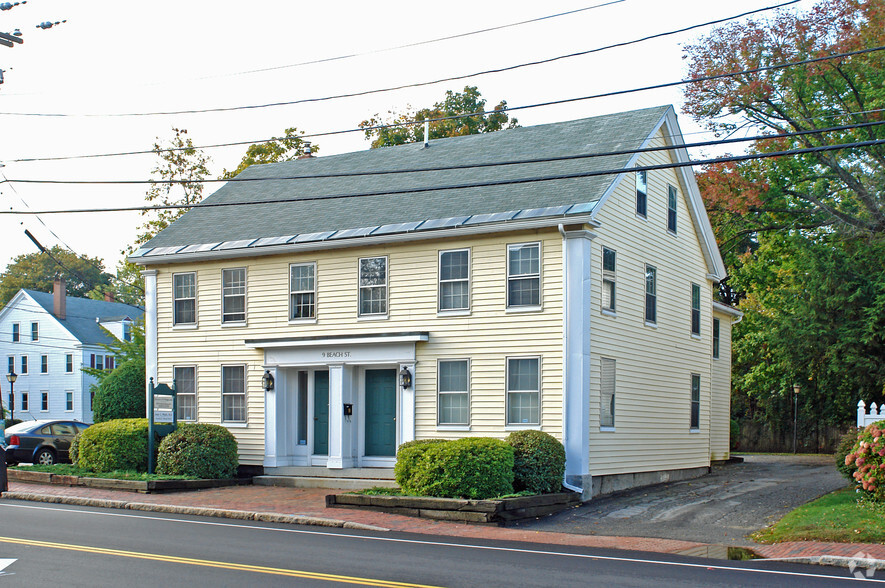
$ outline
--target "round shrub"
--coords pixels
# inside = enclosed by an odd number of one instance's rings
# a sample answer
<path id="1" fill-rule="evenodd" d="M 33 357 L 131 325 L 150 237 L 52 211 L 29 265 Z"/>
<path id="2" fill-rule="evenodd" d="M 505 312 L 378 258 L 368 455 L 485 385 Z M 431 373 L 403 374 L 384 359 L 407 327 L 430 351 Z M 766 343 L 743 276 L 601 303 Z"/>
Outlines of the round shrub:
<path id="1" fill-rule="evenodd" d="M 143 359 L 135 359 L 122 364 L 105 377 L 97 388 L 93 402 L 93 422 L 98 423 L 115 419 L 126 419 L 143 417 L 146 413 L 146 396 L 145 363 Z"/>
<path id="2" fill-rule="evenodd" d="M 858 485 L 858 490 L 862 490 L 873 500 L 879 502 L 885 501 L 885 421 L 880 421 L 869 425 L 860 432 L 850 454 L 846 456 L 844 462 L 847 466 L 853 462 L 856 469 L 852 475 Z"/>
<path id="3" fill-rule="evenodd" d="M 148 421 L 145 417 L 138 419 L 119 419 L 102 422 L 91 426 L 79 435 L 77 465 L 81 468 L 97 472 L 108 472 L 118 470 L 127 470 L 146 471 L 148 454 Z"/>
<path id="4" fill-rule="evenodd" d="M 400 445 L 397 451 L 397 460 L 394 468 L 395 478 L 401 489 L 405 488 L 409 483 L 414 471 L 415 466 L 428 448 L 435 444 L 448 442 L 447 440 L 441 439 L 425 439 L 406 442 Z"/>
<path id="5" fill-rule="evenodd" d="M 858 440 L 859 430 L 857 427 L 851 427 L 841 438 L 834 455 L 837 469 L 845 478 L 852 480 L 854 473 L 857 469 L 853 461 L 849 463 L 846 459 L 848 455 L 852 453 Z"/>
<path id="6" fill-rule="evenodd" d="M 513 493 L 513 448 L 501 440 L 479 437 L 427 444 L 423 449 L 423 454 L 416 458 L 409 478 L 401 481 L 401 488 L 407 493 L 416 495 L 455 498 L 483 499 Z"/>
<path id="7" fill-rule="evenodd" d="M 207 479 L 219 479 L 236 477 L 238 462 L 238 449 L 235 437 L 225 428 L 217 424 L 180 424 L 177 429 L 164 437 L 159 446 L 157 462 L 157 474 L 186 476 Z"/>
<path id="8" fill-rule="evenodd" d="M 518 492 L 527 491 L 534 494 L 560 492 L 562 485 L 566 459 L 564 447 L 557 439 L 547 433 L 535 430 L 523 430 L 512 432 L 505 441 L 514 449 L 514 479 L 513 483 L 514 491 Z"/>

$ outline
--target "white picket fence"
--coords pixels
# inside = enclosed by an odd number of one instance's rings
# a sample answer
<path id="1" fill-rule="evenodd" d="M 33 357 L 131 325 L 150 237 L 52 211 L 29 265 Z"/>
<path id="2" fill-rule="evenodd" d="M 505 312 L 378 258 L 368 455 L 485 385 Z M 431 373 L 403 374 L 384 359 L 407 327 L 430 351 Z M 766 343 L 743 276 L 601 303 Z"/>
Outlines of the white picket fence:
<path id="1" fill-rule="evenodd" d="M 885 420 L 885 404 L 877 408 L 876 402 L 871 403 L 869 413 L 866 412 L 866 403 L 862 400 L 858 402 L 857 421 L 857 425 L 859 428 L 863 428 L 870 424 L 881 420 Z"/>

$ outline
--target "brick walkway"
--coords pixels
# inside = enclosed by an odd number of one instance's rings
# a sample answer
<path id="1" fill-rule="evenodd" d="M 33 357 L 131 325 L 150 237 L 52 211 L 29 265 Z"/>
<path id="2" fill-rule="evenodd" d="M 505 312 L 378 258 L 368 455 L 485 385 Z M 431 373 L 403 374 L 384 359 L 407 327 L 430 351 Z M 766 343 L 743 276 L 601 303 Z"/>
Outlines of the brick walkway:
<path id="1" fill-rule="evenodd" d="M 255 486 L 245 486 L 156 494 L 144 494 L 122 491 L 10 482 L 9 490 L 12 494 L 24 493 L 51 500 L 64 497 L 151 505 L 214 509 L 304 516 L 383 528 L 394 531 L 467 538 L 476 538 L 670 553 L 691 552 L 703 547 L 700 543 L 668 539 L 582 535 L 443 522 L 370 511 L 325 507 L 325 495 L 336 491 L 325 489 L 310 489 Z M 780 544 L 756 546 L 752 549 L 765 558 L 798 558 L 809 560 L 823 556 L 860 557 L 885 561 L 885 545 L 802 542 L 790 542 Z"/>

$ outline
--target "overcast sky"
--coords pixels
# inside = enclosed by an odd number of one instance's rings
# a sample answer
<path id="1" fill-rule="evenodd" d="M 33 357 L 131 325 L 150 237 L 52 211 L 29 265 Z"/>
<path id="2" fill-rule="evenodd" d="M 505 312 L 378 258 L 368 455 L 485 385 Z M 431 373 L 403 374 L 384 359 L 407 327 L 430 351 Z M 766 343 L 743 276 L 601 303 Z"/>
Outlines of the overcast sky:
<path id="1" fill-rule="evenodd" d="M 468 74 L 587 50 L 726 17 L 780 3 L 776 0 L 627 0 L 565 16 L 403 49 L 385 49 L 538 18 L 606 3 L 602 0 L 503 3 L 452 1 L 444 3 L 414 2 L 190 1 L 30 0 L 25 4 L 0 13 L 0 31 L 22 30 L 24 43 L 11 48 L 0 46 L 0 69 L 6 69 L 0 97 L 0 171 L 7 178 L 69 180 L 147 180 L 158 159 L 153 155 L 28 162 L 14 160 L 150 149 L 156 139 L 169 140 L 173 127 L 186 129 L 196 145 L 265 140 L 292 126 L 309 134 L 356 128 L 361 121 L 378 113 L 427 106 L 442 99 L 445 92 L 476 84 L 491 107 L 503 98 L 513 107 L 675 81 L 686 77 L 683 46 L 711 30 L 707 28 L 557 62 L 427 86 L 335 100 L 225 112 L 146 116 L 111 116 L 107 115 L 205 109 L 283 102 L 371 90 Z M 25 216 L 0 215 L 0 269 L 18 255 L 38 251 L 23 233 L 28 228 L 46 247 L 57 245 L 102 259 L 111 271 L 145 219 L 138 212 Z M 137 206 L 143 204 L 147 185 L 49 185 L 0 183 L 0 211 L 43 210 Z M 514 112 L 523 127 L 671 103 L 680 111 L 682 92 L 678 87 Z M 361 132 L 315 138 L 321 156 L 369 148 Z M 237 166 L 246 146 L 207 149 L 213 178 Z M 708 138 L 686 115 L 678 116 L 688 141 Z M 47 31 L 35 28 L 41 21 L 68 21 Z M 296 64 L 346 55 L 355 57 L 307 65 Z M 806 10 L 813 4 L 807 0 L 796 6 Z M 21 114 L 61 114 L 66 116 L 25 116 Z M 210 183 L 203 194 L 218 188 Z"/>

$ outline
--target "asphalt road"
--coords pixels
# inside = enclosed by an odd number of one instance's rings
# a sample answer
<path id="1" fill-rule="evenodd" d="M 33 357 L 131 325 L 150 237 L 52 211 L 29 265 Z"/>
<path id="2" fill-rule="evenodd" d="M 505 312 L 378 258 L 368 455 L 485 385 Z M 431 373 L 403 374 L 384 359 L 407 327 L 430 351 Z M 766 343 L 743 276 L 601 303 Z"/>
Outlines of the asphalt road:
<path id="1" fill-rule="evenodd" d="M 635 536 L 664 538 L 748 547 L 753 545 L 746 535 L 776 521 L 795 508 L 822 495 L 847 486 L 848 482 L 838 474 L 831 456 L 801 456 L 746 456 L 744 463 L 715 466 L 711 474 L 693 480 L 657 485 L 593 499 L 580 507 L 544 519 L 522 522 L 519 526 L 534 530 L 614 536 Z"/>
<path id="2" fill-rule="evenodd" d="M 732 562 L 675 556 L 533 544 L 467 540 L 383 532 L 376 533 L 166 515 L 5 501 L 0 504 L 0 586 L 127 586 L 156 584 L 166 586 L 322 585 L 423 586 L 655 586 L 833 586 L 858 581 L 845 569 L 762 561 Z"/>

